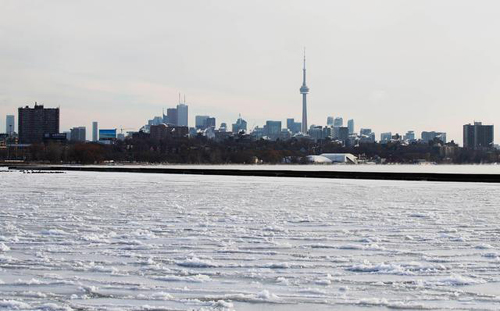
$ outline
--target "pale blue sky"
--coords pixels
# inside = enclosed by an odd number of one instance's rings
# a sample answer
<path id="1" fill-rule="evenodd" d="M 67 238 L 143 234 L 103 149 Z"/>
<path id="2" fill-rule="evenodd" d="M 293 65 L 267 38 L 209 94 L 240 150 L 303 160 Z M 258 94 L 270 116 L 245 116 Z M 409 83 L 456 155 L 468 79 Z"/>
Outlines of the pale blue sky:
<path id="1" fill-rule="evenodd" d="M 263 124 L 267 118 L 284 122 L 287 117 L 301 118 L 300 88 L 303 45 L 308 47 L 309 124 L 325 124 L 327 115 L 355 118 L 357 131 L 361 127 L 373 128 L 379 134 L 386 131 L 398 132 L 431 130 L 446 131 L 449 138 L 462 142 L 462 125 L 476 120 L 495 124 L 500 115 L 500 25 L 498 1 L 425 0 L 405 1 L 342 1 L 326 0 L 240 1 L 230 0 L 136 1 L 0 0 L 0 131 L 5 131 L 5 114 L 17 114 L 17 107 L 37 101 L 48 106 L 61 106 L 61 129 L 84 125 L 90 130 L 92 121 L 99 121 L 101 127 L 138 128 L 164 108 L 176 105 L 179 92 L 186 94 L 192 126 L 196 114 L 214 115 L 218 122 L 234 123 L 239 113 L 252 125 Z"/>

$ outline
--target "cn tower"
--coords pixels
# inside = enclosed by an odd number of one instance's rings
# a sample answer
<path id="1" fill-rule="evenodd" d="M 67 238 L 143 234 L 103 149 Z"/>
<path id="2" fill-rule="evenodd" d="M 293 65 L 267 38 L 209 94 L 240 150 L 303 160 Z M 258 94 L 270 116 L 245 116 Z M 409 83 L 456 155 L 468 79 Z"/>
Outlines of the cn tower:
<path id="1" fill-rule="evenodd" d="M 302 111 L 302 120 L 301 131 L 303 134 L 307 134 L 307 128 L 308 130 L 307 121 L 307 94 L 309 93 L 309 89 L 306 84 L 306 63 L 305 48 L 304 50 L 303 79 L 303 83 L 300 89 L 300 94 L 301 92 L 303 100 Z"/>

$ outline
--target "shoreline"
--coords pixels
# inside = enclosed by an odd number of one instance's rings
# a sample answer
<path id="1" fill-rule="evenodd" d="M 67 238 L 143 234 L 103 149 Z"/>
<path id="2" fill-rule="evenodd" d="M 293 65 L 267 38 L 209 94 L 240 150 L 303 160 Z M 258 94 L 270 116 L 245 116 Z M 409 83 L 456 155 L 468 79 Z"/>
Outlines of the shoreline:
<path id="1" fill-rule="evenodd" d="M 81 166 L 59 165 L 8 165 L 8 169 L 21 170 L 46 171 L 68 171 L 134 173 L 193 175 L 230 176 L 280 177 L 303 178 L 342 179 L 386 180 L 413 181 L 457 182 L 471 182 L 494 183 L 500 183 L 500 174 L 452 173 L 407 172 L 372 172 L 362 171 L 306 170 L 268 169 L 259 169 L 231 168 L 185 167 L 172 168 L 148 166 L 144 167 L 136 166 L 119 165 L 113 166 Z"/>

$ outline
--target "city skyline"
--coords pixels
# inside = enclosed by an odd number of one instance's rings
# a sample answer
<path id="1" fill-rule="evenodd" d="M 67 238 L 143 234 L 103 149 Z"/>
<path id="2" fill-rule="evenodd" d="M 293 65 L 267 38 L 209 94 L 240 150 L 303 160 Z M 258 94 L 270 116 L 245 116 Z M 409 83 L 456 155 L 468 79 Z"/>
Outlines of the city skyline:
<path id="1" fill-rule="evenodd" d="M 69 6 L 52 0 L 41 6 L 22 1 L 8 1 L 0 14 L 0 39 L 7 44 L 1 52 L 0 97 L 0 128 L 5 128 L 5 115 L 16 114 L 17 109 L 37 101 L 49 107 L 61 107 L 61 130 L 83 125 L 90 129 L 92 121 L 98 121 L 101 128 L 139 128 L 152 116 L 161 114 L 161 109 L 174 105 L 179 91 L 187 93 L 191 127 L 197 114 L 216 116 L 218 123 L 233 124 L 241 112 L 250 129 L 271 120 L 301 119 L 301 102 L 296 89 L 302 78 L 298 72 L 303 46 L 308 46 L 308 79 L 315 89 L 308 97 L 308 124 L 325 125 L 327 115 L 356 120 L 356 128 L 372 128 L 378 135 L 383 132 L 446 131 L 448 139 L 462 144 L 462 125 L 475 120 L 494 125 L 500 113 L 497 103 L 500 98 L 498 71 L 500 46 L 494 30 L 499 23 L 493 15 L 499 5 L 494 2 L 480 2 L 471 11 L 467 2 L 453 1 L 408 3 L 405 7 L 394 1 L 348 3 L 317 1 L 314 7 L 295 1 L 256 2 L 243 8 L 224 1 L 209 3 L 191 1 L 187 4 L 169 4 L 170 11 L 161 9 L 165 4 L 154 2 L 140 6 L 128 2 L 88 3 Z M 77 14 L 94 11 L 100 7 L 90 28 Z M 123 17 L 112 16 L 110 12 L 118 6 Z M 207 17 L 212 11 L 218 11 L 219 21 Z M 275 16 L 281 17 L 283 25 L 276 25 Z M 476 22 L 464 25 L 462 21 L 471 19 Z M 107 35 L 113 35 L 113 42 L 107 42 Z M 254 25 L 258 16 L 263 25 Z M 182 23 L 188 17 L 194 23 Z M 70 29 L 61 29 L 62 23 Z M 207 29 L 199 29 L 202 23 Z"/>

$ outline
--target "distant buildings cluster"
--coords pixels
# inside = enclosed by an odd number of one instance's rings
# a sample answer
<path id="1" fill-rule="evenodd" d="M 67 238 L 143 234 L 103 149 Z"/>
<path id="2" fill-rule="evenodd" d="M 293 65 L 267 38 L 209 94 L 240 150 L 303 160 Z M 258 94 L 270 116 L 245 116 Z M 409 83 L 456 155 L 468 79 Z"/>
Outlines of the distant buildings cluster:
<path id="1" fill-rule="evenodd" d="M 188 106 L 185 102 L 181 103 L 180 101 L 176 108 L 167 108 L 167 113 L 163 112 L 162 116 L 158 116 L 148 121 L 148 124 L 143 127 L 143 130 L 149 131 L 150 126 L 154 125 L 165 124 L 169 126 L 179 126 L 188 127 Z"/>
<path id="2" fill-rule="evenodd" d="M 404 144 L 437 142 L 443 144 L 447 143 L 447 137 L 445 132 L 435 131 L 422 131 L 419 139 L 414 131 L 408 131 L 403 135 L 386 132 L 381 133 L 378 142 L 374 132 L 368 128 L 362 128 L 357 132 L 355 128 L 355 123 L 353 119 L 349 119 L 346 127 L 342 117 L 327 116 L 325 125 L 311 125 L 305 134 L 302 130 L 302 122 L 296 122 L 294 118 L 288 118 L 284 127 L 281 121 L 269 120 L 261 127 L 258 126 L 252 129 L 248 129 L 248 124 L 241 116 L 228 128 L 226 123 L 222 123 L 217 127 L 216 118 L 208 115 L 201 115 L 195 116 L 195 127 L 188 127 L 188 105 L 184 102 L 178 104 L 176 108 L 169 108 L 164 116 L 152 118 L 139 132 L 128 132 L 124 134 L 122 129 L 99 129 L 98 122 L 92 122 L 92 141 L 110 145 L 117 140 L 123 140 L 135 133 L 143 133 L 156 140 L 160 140 L 173 137 L 187 137 L 204 136 L 210 139 L 222 141 L 231 137 L 244 135 L 253 140 L 272 140 L 307 139 L 316 141 L 331 140 L 348 147 L 366 143 L 379 143 L 383 144 L 398 142 Z M 25 145 L 50 141 L 63 141 L 86 142 L 88 138 L 85 126 L 72 127 L 68 132 L 60 133 L 60 108 L 46 108 L 42 105 L 35 103 L 34 107 L 25 106 L 18 109 L 18 125 L 16 133 L 15 115 L 7 115 L 5 134 L 0 135 L 0 141 L 5 145 L 9 139 L 19 145 Z M 463 125 L 463 147 L 467 149 L 480 150 L 490 149 L 494 147 L 494 125 L 483 125 L 480 121 L 469 124 Z"/>
<path id="3" fill-rule="evenodd" d="M 191 137 L 204 136 L 209 139 L 221 141 L 236 136 L 243 136 L 255 140 L 271 140 L 308 139 L 316 142 L 326 140 L 335 141 L 342 145 L 347 147 L 377 142 L 375 133 L 370 128 L 362 128 L 356 133 L 354 120 L 350 118 L 345 126 L 343 117 L 326 116 L 326 125 L 307 125 L 307 96 L 310 90 L 306 83 L 306 59 L 304 54 L 303 81 L 300 91 L 302 98 L 302 122 L 296 122 L 294 118 L 287 118 L 285 127 L 280 120 L 268 120 L 263 126 L 259 126 L 249 129 L 247 123 L 240 115 L 229 131 L 227 123 L 222 123 L 217 128 L 216 117 L 208 115 L 196 115 L 194 127 L 189 127 L 188 120 L 188 106 L 185 100 L 181 102 L 181 97 L 175 108 L 168 108 L 159 116 L 153 117 L 137 132 L 129 132 L 123 133 L 123 127 L 118 134 L 117 129 L 99 129 L 98 122 L 94 121 L 92 125 L 92 141 L 110 145 L 117 140 L 124 140 L 128 136 L 137 135 L 143 137 L 148 136 L 153 139 L 158 140 L 166 139 L 170 137 Z M 66 141 L 87 142 L 86 128 L 82 126 L 73 127 L 69 131 L 61 133 L 59 128 L 60 120 L 60 108 L 46 108 L 36 102 L 33 108 L 26 106 L 18 109 L 18 132 L 16 132 L 14 115 L 6 115 L 6 133 L 0 136 L 0 143 L 6 146 L 7 141 L 20 145 L 26 145 L 48 141 Z M 476 150 L 494 148 L 494 125 L 484 125 L 480 122 L 463 125 L 463 142 L 465 148 Z M 381 133 L 379 143 L 384 144 L 395 142 L 405 144 L 422 143 L 427 144 L 431 142 L 447 144 L 446 132 L 424 130 L 418 139 L 413 131 L 409 131 L 402 136 L 398 133 L 386 132 Z"/>

